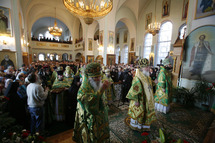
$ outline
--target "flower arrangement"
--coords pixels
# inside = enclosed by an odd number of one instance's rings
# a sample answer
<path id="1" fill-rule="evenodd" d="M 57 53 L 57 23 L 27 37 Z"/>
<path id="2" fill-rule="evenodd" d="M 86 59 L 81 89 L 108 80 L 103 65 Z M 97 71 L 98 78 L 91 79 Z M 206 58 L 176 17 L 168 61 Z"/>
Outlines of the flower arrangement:
<path id="1" fill-rule="evenodd" d="M 211 96 L 215 96 L 215 83 L 209 83 L 203 80 L 202 80 L 198 82 L 195 87 L 196 87 L 196 92 L 197 90 L 196 94 L 198 98 L 199 101 L 202 102 L 202 105 L 208 105 L 210 101 L 211 97 Z"/>
<path id="2" fill-rule="evenodd" d="M 149 133 L 147 132 L 142 132 L 144 133 L 140 133 L 142 134 L 140 135 L 144 137 L 144 141 L 141 142 L 144 143 L 150 143 Z"/>
<path id="3" fill-rule="evenodd" d="M 0 96 L 0 143 L 45 143 L 45 139 L 38 133 L 32 135 L 32 134 L 29 133 L 31 132 L 24 129 L 23 131 L 21 126 L 15 124 L 15 119 L 9 116 L 9 113 L 6 113 L 4 110 L 5 106 L 7 106 L 7 103 L 10 99 L 8 97 L 4 96 Z"/>
<path id="4" fill-rule="evenodd" d="M 40 133 L 37 133 L 33 135 L 30 134 L 30 131 L 23 129 L 25 130 L 23 130 L 19 133 L 15 132 L 11 133 L 13 132 L 9 132 L 5 137 L 3 137 L 1 141 L 3 142 L 1 143 L 46 143 L 45 140 L 46 139 L 38 134 Z"/>
<path id="5" fill-rule="evenodd" d="M 142 134 L 140 135 L 144 137 L 144 140 L 141 142 L 144 143 L 189 143 L 188 141 L 179 139 L 177 141 L 171 137 L 171 133 L 167 133 L 166 129 L 163 129 L 163 131 L 160 127 L 159 132 L 159 137 L 158 137 L 154 140 L 150 140 L 149 135 L 149 133 L 147 132 L 140 133 Z"/>

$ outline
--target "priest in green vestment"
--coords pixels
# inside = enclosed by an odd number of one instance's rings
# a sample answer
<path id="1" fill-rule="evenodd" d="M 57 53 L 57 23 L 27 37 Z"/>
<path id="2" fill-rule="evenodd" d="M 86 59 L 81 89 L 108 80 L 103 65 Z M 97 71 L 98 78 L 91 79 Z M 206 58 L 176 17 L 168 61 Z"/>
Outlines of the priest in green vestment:
<path id="1" fill-rule="evenodd" d="M 114 83 L 110 75 L 110 69 L 106 69 L 105 72 L 105 74 L 103 74 L 102 80 L 108 80 L 111 84 L 107 90 L 106 88 L 105 94 L 107 98 L 107 101 L 108 105 L 111 105 L 113 102 L 115 98 L 115 90 L 113 84 Z"/>
<path id="2" fill-rule="evenodd" d="M 171 96 L 172 86 L 171 75 L 171 71 L 172 67 L 170 62 L 168 58 L 166 58 L 163 62 L 163 66 L 160 67 L 160 71 L 158 76 L 158 80 L 157 87 L 155 95 L 155 109 L 158 111 L 165 113 L 165 114 L 169 112 L 170 108 Z"/>
<path id="3" fill-rule="evenodd" d="M 144 58 L 139 60 L 138 63 L 140 67 L 140 68 L 136 70 L 136 73 L 134 79 L 133 77 L 132 85 L 126 97 L 130 100 L 129 111 L 128 109 L 128 114 L 131 118 L 129 126 L 134 130 L 141 131 L 150 131 L 150 126 L 152 122 L 156 120 L 156 117 L 154 109 L 154 103 L 153 88 L 151 79 L 149 75 L 149 64 L 148 59 Z"/>
<path id="4" fill-rule="evenodd" d="M 74 74 L 71 68 L 69 67 L 71 66 L 66 66 L 66 68 L 63 74 L 64 75 L 64 79 L 70 83 L 68 84 L 72 84 L 73 79 L 74 75 Z"/>
<path id="5" fill-rule="evenodd" d="M 52 91 L 50 92 L 52 92 L 55 108 L 55 117 L 57 121 L 61 121 L 65 120 L 65 104 L 64 106 L 65 100 L 65 94 L 66 96 L 65 90 L 69 88 L 71 84 L 66 80 L 64 79 L 63 75 L 63 71 L 59 70 L 58 72 L 57 70 L 58 77 L 54 82 L 52 87 Z"/>
<path id="6" fill-rule="evenodd" d="M 109 136 L 110 138 L 109 130 L 108 115 L 108 111 L 106 103 L 106 98 L 104 92 L 110 85 L 110 83 L 106 80 L 102 82 L 101 79 L 101 67 L 99 63 L 91 63 L 86 66 L 82 84 L 78 92 L 77 98 L 78 104 L 77 102 L 77 107 L 74 131 L 73 140 L 77 142 L 78 143 L 104 143 L 109 142 Z"/>

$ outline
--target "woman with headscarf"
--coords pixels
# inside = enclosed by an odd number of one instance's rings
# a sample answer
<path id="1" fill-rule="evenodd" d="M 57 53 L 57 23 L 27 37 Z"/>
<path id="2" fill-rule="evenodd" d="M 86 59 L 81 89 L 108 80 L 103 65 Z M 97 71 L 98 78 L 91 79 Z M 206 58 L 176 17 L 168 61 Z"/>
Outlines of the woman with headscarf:
<path id="1" fill-rule="evenodd" d="M 7 112 L 9 112 L 12 117 L 16 119 L 17 123 L 21 125 L 25 128 L 28 129 L 27 114 L 26 116 L 25 100 L 23 100 L 27 98 L 20 98 L 19 93 L 18 95 L 18 90 L 20 86 L 20 85 L 19 81 L 13 81 L 15 82 L 11 82 L 8 86 L 5 92 L 5 96 L 10 98 L 9 99 L 9 100 L 7 104 Z"/>

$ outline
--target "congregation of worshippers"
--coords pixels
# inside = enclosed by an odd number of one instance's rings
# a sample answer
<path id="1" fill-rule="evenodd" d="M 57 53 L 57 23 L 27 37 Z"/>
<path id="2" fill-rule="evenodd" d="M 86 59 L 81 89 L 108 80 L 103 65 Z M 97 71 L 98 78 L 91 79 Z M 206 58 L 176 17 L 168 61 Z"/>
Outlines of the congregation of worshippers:
<path id="1" fill-rule="evenodd" d="M 32 133 L 44 131 L 47 125 L 48 126 L 57 121 L 62 121 L 73 128 L 75 123 L 75 117 L 77 109 L 77 95 L 87 73 L 86 68 L 87 64 L 80 62 L 70 62 L 66 61 L 62 62 L 51 61 L 49 62 L 32 62 L 28 67 L 24 63 L 20 69 L 15 69 L 12 65 L 5 66 L 1 66 L 0 77 L 0 94 L 9 98 L 8 103 L 4 110 L 10 113 L 11 116 L 16 119 L 17 124 L 22 125 L 25 129 L 29 129 Z M 150 95 L 156 94 L 156 84 L 158 83 L 157 78 L 162 67 L 171 67 L 168 56 L 158 67 L 150 67 L 148 59 L 137 59 L 134 64 L 118 64 L 105 66 L 101 64 L 99 64 L 98 76 L 101 77 L 101 81 L 108 80 L 110 84 L 105 93 L 106 105 L 109 106 L 114 103 L 118 106 L 126 105 L 129 106 L 130 99 L 128 94 L 135 76 L 139 72 L 137 72 L 142 66 L 147 68 L 143 71 L 151 80 L 152 89 L 153 94 Z M 33 111 L 34 107 L 42 107 L 43 111 L 40 115 L 35 115 L 37 111 Z M 169 109 L 165 109 L 159 110 L 158 103 L 154 103 L 157 109 L 162 112 L 167 113 Z M 37 117 L 39 117 L 39 119 L 31 119 Z M 97 73 L 93 72 L 94 76 Z M 38 123 L 38 120 L 43 123 Z M 131 121 L 131 128 L 133 123 Z M 136 128 L 138 128 L 137 124 Z"/>

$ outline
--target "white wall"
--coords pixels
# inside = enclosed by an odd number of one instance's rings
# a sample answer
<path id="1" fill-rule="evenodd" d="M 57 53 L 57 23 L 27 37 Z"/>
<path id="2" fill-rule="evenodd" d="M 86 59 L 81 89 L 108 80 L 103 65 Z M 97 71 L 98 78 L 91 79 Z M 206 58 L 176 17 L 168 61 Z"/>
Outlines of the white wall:
<path id="1" fill-rule="evenodd" d="M 190 0 L 189 2 L 188 19 L 187 24 L 188 22 L 187 31 L 188 31 L 187 35 L 188 35 L 194 30 L 199 27 L 207 25 L 215 25 L 215 15 L 202 18 L 198 19 L 195 19 L 195 10 L 197 1 L 195 0 Z M 194 86 L 197 81 L 195 80 L 190 80 L 183 78 L 181 78 L 181 86 L 188 88 L 192 88 Z"/>
<path id="2" fill-rule="evenodd" d="M 166 17 L 162 18 L 162 14 L 161 16 L 162 10 L 162 0 L 157 0 L 156 9 L 156 21 L 159 22 L 164 23 L 162 22 L 168 21 L 172 22 L 173 26 L 173 30 L 172 35 L 171 44 L 174 44 L 175 40 L 177 39 L 179 27 L 187 21 L 183 20 L 182 19 L 182 14 L 183 0 L 171 0 L 170 9 L 170 15 Z M 155 18 L 155 0 L 151 0 L 151 1 L 140 14 L 139 20 L 137 26 L 137 44 L 139 47 L 140 45 L 142 49 L 138 51 L 141 51 L 140 55 L 143 56 L 144 49 L 143 48 L 144 44 L 145 36 L 147 32 L 145 29 L 145 24 L 146 14 L 153 12 L 152 13 L 152 22 L 154 22 Z M 155 46 L 157 45 L 158 37 L 160 35 L 156 34 L 158 35 L 153 36 L 153 40 L 152 45 Z M 155 58 L 156 60 L 156 55 Z M 156 61 L 155 59 L 154 61 Z"/>

